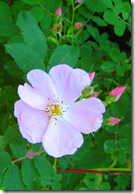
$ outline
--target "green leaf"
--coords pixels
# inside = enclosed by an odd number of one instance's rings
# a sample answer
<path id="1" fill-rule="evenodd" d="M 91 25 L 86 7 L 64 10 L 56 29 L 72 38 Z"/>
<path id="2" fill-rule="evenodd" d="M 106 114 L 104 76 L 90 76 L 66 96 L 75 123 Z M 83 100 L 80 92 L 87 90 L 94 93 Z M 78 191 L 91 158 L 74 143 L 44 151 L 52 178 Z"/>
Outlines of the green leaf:
<path id="1" fill-rule="evenodd" d="M 120 138 L 118 141 L 118 145 L 120 148 L 121 149 L 124 151 L 125 151 L 130 154 L 131 154 L 131 140 L 123 138 Z"/>
<path id="2" fill-rule="evenodd" d="M 107 182 L 103 182 L 95 189 L 98 190 L 111 190 L 111 187 L 109 183 Z"/>
<path id="3" fill-rule="evenodd" d="M 8 42 L 8 44 L 17 43 L 24 43 L 24 40 L 22 35 L 16 35 L 12 37 L 11 37 Z"/>
<path id="4" fill-rule="evenodd" d="M 122 14 L 123 20 L 126 20 L 128 18 L 131 11 L 131 5 L 129 4 L 130 3 L 126 1 L 121 4 L 123 5 Z"/>
<path id="5" fill-rule="evenodd" d="M 42 59 L 44 59 L 45 56 L 47 51 L 47 46 L 44 33 L 41 30 L 37 24 L 35 20 L 35 19 L 30 12 L 26 11 L 23 11 L 19 13 L 17 23 L 18 27 L 22 30 L 22 32 L 24 39 L 25 43 L 31 47 L 33 49 L 39 53 Z"/>
<path id="6" fill-rule="evenodd" d="M 68 163 L 69 164 L 67 159 L 66 156 L 62 156 L 64 157 L 58 158 L 58 164 L 61 169 L 64 170 L 68 167 Z"/>
<path id="7" fill-rule="evenodd" d="M 118 48 L 112 48 L 110 52 L 110 56 L 113 61 L 118 62 L 119 62 L 119 58 L 120 52 Z"/>
<path id="8" fill-rule="evenodd" d="M 5 115 L 2 121 L 2 128 L 3 132 L 7 131 L 7 130 L 11 125 L 15 124 L 15 122 L 13 118 L 13 114 L 9 113 Z"/>
<path id="9" fill-rule="evenodd" d="M 22 0 L 23 2 L 29 4 L 30 5 L 34 5 L 38 4 L 38 1 L 36 0 Z"/>
<path id="10" fill-rule="evenodd" d="M 112 126 L 108 126 L 107 125 L 106 130 L 111 133 L 115 133 L 116 131 L 116 125 Z"/>
<path id="11" fill-rule="evenodd" d="M 120 119 L 125 116 L 126 113 L 128 108 L 128 101 L 125 95 L 122 94 L 122 95 L 118 101 L 114 102 L 111 106 L 112 115 L 116 118 L 119 118 Z"/>
<path id="12" fill-rule="evenodd" d="M 25 156 L 27 151 L 26 145 L 18 146 L 19 145 L 15 145 L 11 143 L 10 142 L 10 147 L 14 156 L 17 158 L 20 158 Z"/>
<path id="13" fill-rule="evenodd" d="M 115 140 L 106 140 L 104 143 L 104 149 L 106 153 L 113 153 L 116 149 L 116 144 Z"/>
<path id="14" fill-rule="evenodd" d="M 63 177 L 62 174 L 55 174 L 54 179 L 53 177 L 53 181 L 57 182 L 61 181 Z"/>
<path id="15" fill-rule="evenodd" d="M 112 0 L 102 0 L 103 3 L 109 8 L 113 10 L 114 10 L 114 7 L 112 3 Z"/>
<path id="16" fill-rule="evenodd" d="M 113 152 L 114 157 L 116 157 L 118 162 L 121 164 L 125 164 L 126 160 L 126 152 L 121 149 L 118 149 L 114 154 Z"/>
<path id="17" fill-rule="evenodd" d="M 90 33 L 86 30 L 81 30 L 80 34 L 78 36 L 79 44 L 81 44 L 85 41 L 90 37 Z"/>
<path id="18" fill-rule="evenodd" d="M 0 135 L 0 148 L 3 149 L 4 147 L 4 141 L 3 143 L 4 138 L 3 135 Z"/>
<path id="19" fill-rule="evenodd" d="M 28 141 L 22 137 L 21 133 L 20 132 L 17 124 L 15 125 L 14 125 L 9 128 L 8 129 L 4 135 L 4 144 L 6 147 L 7 143 L 13 143 L 14 145 L 18 145 L 19 146 L 28 144 Z"/>
<path id="20" fill-rule="evenodd" d="M 37 52 L 32 49 L 28 46 L 24 44 L 16 43 L 12 44 L 6 45 L 5 46 L 9 53 L 14 59 L 16 63 L 17 63 L 20 68 L 20 69 L 26 73 L 27 73 L 31 70 L 36 69 L 40 69 L 45 70 L 45 66 L 42 60 L 39 56 Z"/>
<path id="21" fill-rule="evenodd" d="M 109 52 L 110 52 L 111 48 L 110 41 L 108 39 L 108 34 L 106 33 L 102 33 L 100 37 L 100 41 L 99 42 L 100 46 L 102 49 L 103 50 Z"/>
<path id="22" fill-rule="evenodd" d="M 125 71 L 124 67 L 120 64 L 119 63 L 116 67 L 116 71 L 118 75 L 122 77 L 123 76 L 124 76 Z"/>
<path id="23" fill-rule="evenodd" d="M 1 149 L 0 150 L 0 173 L 6 168 L 8 168 L 12 163 L 12 159 L 10 155 L 8 155 L 10 154 L 5 151 Z"/>
<path id="24" fill-rule="evenodd" d="M 10 10 L 9 6 L 5 3 L 1 1 L 0 2 L 0 36 L 4 36 L 9 37 L 14 35 L 18 33 L 19 31 L 18 27 L 17 27 L 13 21 L 13 19 L 12 19 Z"/>
<path id="25" fill-rule="evenodd" d="M 89 190 L 95 190 L 95 188 L 94 181 L 92 181 L 88 179 L 83 179 L 83 180 L 85 184 Z"/>
<path id="26" fill-rule="evenodd" d="M 122 20 L 118 20 L 114 27 L 114 31 L 117 36 L 123 36 L 124 32 L 125 32 L 126 26 L 125 22 Z"/>
<path id="27" fill-rule="evenodd" d="M 45 177 L 45 179 L 49 179 L 48 180 L 53 178 L 55 174 L 55 172 L 50 162 L 43 156 L 34 156 L 34 163 L 39 173 L 42 177 Z"/>
<path id="28" fill-rule="evenodd" d="M 83 179 L 84 175 L 82 173 L 78 173 L 76 177 L 76 173 L 70 172 L 68 176 L 68 181 L 67 179 L 68 183 L 68 190 L 75 190 L 75 189 L 79 184 L 79 182 Z"/>
<path id="29" fill-rule="evenodd" d="M 110 61 L 106 61 L 102 63 L 101 67 L 103 70 L 104 71 L 108 73 L 110 73 L 114 71 L 115 70 L 116 62 Z"/>
<path id="30" fill-rule="evenodd" d="M 115 5 L 115 9 L 118 15 L 119 14 L 122 12 L 122 7 L 123 9 L 122 4 L 122 0 L 117 1 L 119 0 L 113 0 L 113 1 Z"/>
<path id="31" fill-rule="evenodd" d="M 104 4 L 103 3 L 101 0 L 100 1 L 96 0 L 87 0 L 83 3 L 85 3 L 86 7 L 92 11 L 101 12 L 102 12 L 107 9 L 107 6 Z"/>
<path id="32" fill-rule="evenodd" d="M 53 190 L 61 190 L 61 186 L 62 186 L 60 182 L 53 182 L 55 181 L 51 182 L 51 186 Z"/>
<path id="33" fill-rule="evenodd" d="M 83 16 L 88 19 L 89 19 L 90 15 L 90 11 L 84 7 L 82 6 L 81 5 L 78 9 L 78 12 Z"/>
<path id="34" fill-rule="evenodd" d="M 23 180 L 25 184 L 29 189 L 34 190 L 38 190 L 40 186 L 41 182 L 41 180 L 40 176 L 37 171 L 32 161 L 27 159 L 26 159 L 22 161 L 22 172 Z"/>
<path id="35" fill-rule="evenodd" d="M 79 47 L 77 46 L 62 45 L 62 46 L 57 47 L 54 51 L 50 59 L 49 63 L 51 66 L 52 67 L 59 64 L 66 64 L 72 67 L 76 67 L 75 66 L 79 57 Z"/>
<path id="36" fill-rule="evenodd" d="M 30 11 L 33 16 L 35 19 L 38 24 L 43 18 L 44 13 L 44 9 L 40 6 L 35 6 L 31 8 Z"/>
<path id="37" fill-rule="evenodd" d="M 9 73 L 20 78 L 22 78 L 24 74 L 23 72 L 14 61 L 8 61 L 4 66 L 5 70 Z"/>
<path id="38" fill-rule="evenodd" d="M 52 15 L 48 12 L 44 12 L 43 18 L 42 19 L 40 23 L 41 27 L 43 30 L 47 29 L 50 25 L 52 21 Z"/>
<path id="39" fill-rule="evenodd" d="M 4 176 L 3 183 L 3 187 L 5 187 L 4 191 L 5 190 L 22 190 L 22 185 L 23 187 L 22 182 L 22 180 L 20 171 L 17 165 L 12 165 L 6 172 Z"/>
<path id="40" fill-rule="evenodd" d="M 118 20 L 118 16 L 114 11 L 110 10 L 106 10 L 103 15 L 104 20 L 108 23 L 112 25 L 115 25 L 116 24 Z"/>
<path id="41" fill-rule="evenodd" d="M 118 129 L 118 135 L 121 137 L 128 138 L 126 139 L 131 139 L 131 123 L 129 123 L 124 125 Z"/>
<path id="42" fill-rule="evenodd" d="M 0 15 L 7 16 L 11 14 L 9 6 L 4 2 L 2 1 L 0 1 Z"/>
<path id="43" fill-rule="evenodd" d="M 98 29 L 94 27 L 91 25 L 86 25 L 88 31 L 97 42 L 100 40 L 100 35 Z"/>
<path id="44" fill-rule="evenodd" d="M 98 16 L 94 16 L 93 15 L 92 20 L 98 24 L 100 26 L 107 26 L 107 23 Z"/>

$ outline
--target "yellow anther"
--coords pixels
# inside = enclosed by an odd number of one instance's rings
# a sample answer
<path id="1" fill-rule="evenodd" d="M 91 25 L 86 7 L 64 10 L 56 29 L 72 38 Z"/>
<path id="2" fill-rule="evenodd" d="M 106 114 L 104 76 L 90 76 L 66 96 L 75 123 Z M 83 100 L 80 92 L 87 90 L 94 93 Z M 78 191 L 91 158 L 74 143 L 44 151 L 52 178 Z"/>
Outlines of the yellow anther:
<path id="1" fill-rule="evenodd" d="M 54 105 L 53 110 L 52 109 L 53 114 L 58 115 L 58 116 L 62 115 L 62 113 L 61 109 L 58 105 Z"/>

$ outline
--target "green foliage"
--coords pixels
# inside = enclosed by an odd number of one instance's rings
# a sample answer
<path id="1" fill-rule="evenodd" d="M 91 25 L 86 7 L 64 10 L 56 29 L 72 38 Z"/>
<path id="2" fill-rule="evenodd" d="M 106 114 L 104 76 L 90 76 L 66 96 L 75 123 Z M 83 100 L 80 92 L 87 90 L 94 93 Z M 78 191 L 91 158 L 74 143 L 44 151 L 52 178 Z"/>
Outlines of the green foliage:
<path id="1" fill-rule="evenodd" d="M 8 129 L 5 134 L 4 137 L 4 144 L 6 147 L 7 143 L 13 143 L 14 145 L 21 146 L 26 145 L 28 143 L 26 139 L 23 138 L 20 132 L 17 124 L 15 125 L 11 126 L 13 127 L 8 128 Z"/>
<path id="2" fill-rule="evenodd" d="M 24 183 L 30 190 L 38 190 L 40 186 L 41 182 L 41 178 L 36 169 L 36 168 L 31 160 L 25 159 L 24 161 L 23 159 L 22 165 L 22 169 L 21 167 L 22 173 L 22 175 Z"/>
<path id="3" fill-rule="evenodd" d="M 99 190 L 131 190 L 131 175 L 124 172 L 125 170 L 130 171 L 131 165 L 131 48 L 131 2 L 128 0 L 86 0 L 80 3 L 74 1 L 64 0 L 18 0 L 14 1 L 2 0 L 0 2 L 0 189 L 7 190 Z M 67 155 L 57 159 L 57 160 L 47 154 L 42 146 L 42 142 L 33 144 L 27 141 L 20 132 L 18 122 L 14 116 L 14 104 L 19 98 L 17 90 L 18 85 L 23 85 L 26 80 L 26 75 L 30 70 L 39 69 L 48 72 L 50 68 L 59 64 L 66 64 L 74 68 L 80 68 L 90 73 L 95 72 L 95 76 L 90 86 L 95 87 L 94 91 L 99 93 L 98 99 L 104 102 L 110 91 L 118 87 L 126 86 L 126 89 L 118 101 L 105 105 L 106 111 L 103 115 L 104 120 L 112 117 L 120 119 L 120 122 L 112 126 L 108 126 L 103 123 L 98 131 L 88 134 L 83 134 L 84 142 L 82 146 L 72 155 Z M 65 169 L 71 169 L 68 171 L 79 170 L 97 170 L 112 173 L 114 169 L 119 172 L 126 174 L 115 174 L 115 176 L 107 174 L 66 172 Z M 61 18 L 56 17 L 55 12 L 60 6 L 62 13 Z M 28 159 L 26 155 L 29 150 L 33 151 L 32 159 Z M 83 23 L 79 29 L 75 29 L 75 23 Z M 83 95 L 78 100 L 89 97 L 82 92 Z M 87 87 L 85 89 L 87 94 L 89 92 Z"/>
<path id="4" fill-rule="evenodd" d="M 0 1 L 0 19 L 1 17 L 0 22 L 0 36 L 10 37 L 18 33 L 19 32 L 18 28 L 15 24 L 15 23 L 12 18 L 10 9 L 8 5 L 2 1 Z"/>
<path id="5" fill-rule="evenodd" d="M 53 169 L 51 164 L 50 163 L 45 157 L 41 156 L 34 156 L 34 163 L 38 171 L 42 177 L 45 177 L 45 179 L 49 179 L 48 180 L 54 177 L 55 173 L 54 169 Z"/>
<path id="6" fill-rule="evenodd" d="M 10 155 L 8 155 L 10 154 L 5 151 L 1 149 L 0 150 L 0 172 L 1 172 L 7 168 L 12 164 L 12 159 Z"/>
<path id="7" fill-rule="evenodd" d="M 72 67 L 75 67 L 77 61 L 79 57 L 79 48 L 77 47 L 66 45 L 62 45 L 64 46 L 60 46 L 56 48 L 51 57 L 49 62 L 51 66 L 51 67 L 59 64 L 67 64 Z"/>
<path id="8" fill-rule="evenodd" d="M 41 58 L 44 59 L 45 55 L 46 55 L 47 47 L 46 43 L 45 36 L 37 24 L 35 20 L 31 14 L 31 13 L 27 11 L 23 11 L 18 14 L 18 18 L 17 23 L 18 27 L 22 30 L 23 37 L 25 42 L 29 47 L 38 52 Z"/>
<path id="9" fill-rule="evenodd" d="M 35 69 L 40 69 L 45 70 L 45 66 L 42 60 L 36 51 L 35 51 L 29 47 L 27 45 L 18 43 L 16 43 L 12 44 L 6 45 L 6 48 L 7 50 L 15 60 L 16 64 L 17 63 L 21 70 L 22 70 L 26 73 L 28 73 L 30 70 Z"/>
<path id="10" fill-rule="evenodd" d="M 17 165 L 11 165 L 13 166 L 9 167 L 4 176 L 3 182 L 3 186 L 5 189 L 6 190 L 22 190 L 23 185 L 22 184 L 22 179 L 20 171 Z"/>

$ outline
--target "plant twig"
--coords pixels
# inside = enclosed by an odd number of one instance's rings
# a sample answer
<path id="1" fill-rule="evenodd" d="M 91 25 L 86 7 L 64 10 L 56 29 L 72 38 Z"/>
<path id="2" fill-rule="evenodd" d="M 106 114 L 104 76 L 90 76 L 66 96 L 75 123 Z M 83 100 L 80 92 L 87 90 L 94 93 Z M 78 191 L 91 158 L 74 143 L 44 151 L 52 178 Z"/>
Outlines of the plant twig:
<path id="1" fill-rule="evenodd" d="M 119 172 L 120 168 L 113 168 L 111 169 L 104 169 L 104 171 L 94 170 L 95 169 L 91 170 L 79 169 L 65 169 L 64 171 L 70 172 L 81 173 L 95 173 L 102 174 L 111 175 L 126 174 L 131 174 L 131 169 L 125 168 L 121 168 L 125 170 L 124 171 L 120 171 Z M 114 171 L 114 170 L 117 172 L 103 172 L 106 171 Z M 63 171 L 59 168 L 57 168 L 58 171 Z"/>

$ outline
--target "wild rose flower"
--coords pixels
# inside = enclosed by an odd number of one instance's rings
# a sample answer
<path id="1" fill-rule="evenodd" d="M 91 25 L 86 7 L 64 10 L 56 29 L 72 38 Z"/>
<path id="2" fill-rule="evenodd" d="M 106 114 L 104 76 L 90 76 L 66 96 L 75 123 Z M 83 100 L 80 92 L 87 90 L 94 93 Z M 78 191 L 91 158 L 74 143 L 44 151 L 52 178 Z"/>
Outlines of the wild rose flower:
<path id="1" fill-rule="evenodd" d="M 105 108 L 100 99 L 95 98 L 83 99 L 80 101 L 74 102 L 81 96 L 81 92 L 85 86 L 90 85 L 90 81 L 88 73 L 83 70 L 79 69 L 74 69 L 64 64 L 55 66 L 49 71 L 49 74 L 41 70 L 36 69 L 31 71 L 27 74 L 27 78 L 31 86 L 27 83 L 23 84 L 25 86 L 19 85 L 18 89 L 18 93 L 21 99 L 15 103 L 15 107 L 14 114 L 18 121 L 20 131 L 23 137 L 27 139 L 31 143 L 35 144 L 41 142 L 46 152 L 50 155 L 54 157 L 60 157 L 67 154 L 74 154 L 79 147 L 83 144 L 83 137 L 81 133 L 88 134 L 92 132 L 96 131 L 101 127 L 102 123 L 102 115 L 105 111 Z"/>
<path id="2" fill-rule="evenodd" d="M 113 101 L 118 101 L 120 97 L 126 88 L 124 85 L 124 87 L 120 87 L 115 89 L 110 92 L 109 97 L 110 95 L 110 99 L 111 101 L 111 96 Z"/>
<path id="3" fill-rule="evenodd" d="M 59 15 L 62 16 L 62 12 L 60 7 L 56 10 L 55 15 Z"/>
<path id="4" fill-rule="evenodd" d="M 75 28 L 78 29 L 84 24 L 81 23 L 75 23 Z"/>
<path id="5" fill-rule="evenodd" d="M 92 82 L 95 76 L 95 72 L 91 72 L 93 73 L 89 73 L 90 80 L 90 84 Z"/>

